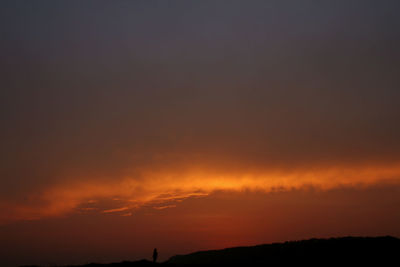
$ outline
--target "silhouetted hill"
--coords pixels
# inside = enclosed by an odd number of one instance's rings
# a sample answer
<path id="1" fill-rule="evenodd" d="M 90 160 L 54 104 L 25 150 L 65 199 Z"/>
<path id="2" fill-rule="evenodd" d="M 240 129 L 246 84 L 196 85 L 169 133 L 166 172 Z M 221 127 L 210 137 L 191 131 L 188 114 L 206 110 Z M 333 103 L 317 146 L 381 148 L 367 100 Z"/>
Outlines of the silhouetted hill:
<path id="1" fill-rule="evenodd" d="M 133 261 L 135 262 L 125 261 L 117 263 L 102 264 L 98 263 L 93 263 L 82 265 L 75 265 L 69 266 L 71 265 L 63 266 L 64 267 L 145 267 L 158 266 L 162 265 L 160 263 L 156 263 L 146 260 L 142 260 L 138 261 Z M 34 265 L 32 266 L 20 266 L 23 267 L 40 267 L 35 265 Z"/>
<path id="2" fill-rule="evenodd" d="M 201 251 L 185 255 L 178 255 L 171 257 L 168 261 L 161 263 L 155 263 L 145 260 L 130 262 L 125 262 L 106 264 L 90 264 L 80 266 L 82 267 L 138 267 L 163 266 L 168 267 L 181 266 L 194 266 L 198 267 L 203 266 L 334 266 L 345 266 L 350 264 L 356 266 L 367 264 L 374 266 L 400 266 L 400 239 L 388 236 L 383 237 L 348 237 L 324 239 L 315 239 L 277 243 L 245 247 L 236 247 L 219 250 Z"/>
<path id="3" fill-rule="evenodd" d="M 386 237 L 350 237 L 323 239 L 314 239 L 271 244 L 248 247 L 239 247 L 208 251 L 201 251 L 186 255 L 178 255 L 172 257 L 166 262 L 175 265 L 231 265 L 254 266 L 274 266 L 317 265 L 321 266 L 332 265 L 354 264 L 357 266 L 360 264 L 376 264 L 376 266 L 390 265 L 391 266 L 400 266 L 400 239 L 388 236 Z"/>

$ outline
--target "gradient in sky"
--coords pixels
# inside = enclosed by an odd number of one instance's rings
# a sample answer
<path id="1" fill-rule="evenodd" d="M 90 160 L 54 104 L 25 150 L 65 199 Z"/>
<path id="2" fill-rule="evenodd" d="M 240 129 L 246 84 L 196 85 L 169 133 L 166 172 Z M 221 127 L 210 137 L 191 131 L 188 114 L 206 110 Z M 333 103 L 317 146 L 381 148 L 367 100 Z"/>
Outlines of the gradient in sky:
<path id="1" fill-rule="evenodd" d="M 351 235 L 400 235 L 400 22 L 398 1 L 72 1 L 2 1 L 0 12 L 0 116 L 2 128 L 0 132 L 0 264 L 7 266 L 22 264 L 78 264 L 92 261 L 103 262 L 150 258 L 154 247 L 158 248 L 161 260 L 178 253 L 306 238 Z"/>

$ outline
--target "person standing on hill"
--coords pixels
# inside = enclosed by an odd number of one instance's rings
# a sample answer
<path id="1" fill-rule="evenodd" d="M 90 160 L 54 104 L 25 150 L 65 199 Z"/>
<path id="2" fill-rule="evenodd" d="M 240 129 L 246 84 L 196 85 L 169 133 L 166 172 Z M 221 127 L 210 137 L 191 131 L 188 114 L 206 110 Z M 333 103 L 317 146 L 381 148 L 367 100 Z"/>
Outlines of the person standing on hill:
<path id="1" fill-rule="evenodd" d="M 153 256 L 153 262 L 156 262 L 158 255 L 157 249 L 155 248 L 154 247 Z"/>

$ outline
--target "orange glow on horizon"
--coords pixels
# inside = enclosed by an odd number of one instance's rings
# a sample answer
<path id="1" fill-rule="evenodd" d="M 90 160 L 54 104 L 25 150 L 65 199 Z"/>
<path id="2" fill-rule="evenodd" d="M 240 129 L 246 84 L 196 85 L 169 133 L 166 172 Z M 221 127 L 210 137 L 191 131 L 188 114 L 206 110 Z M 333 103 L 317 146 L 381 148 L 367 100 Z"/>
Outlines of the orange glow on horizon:
<path id="1" fill-rule="evenodd" d="M 292 171 L 276 170 L 248 173 L 213 172 L 200 170 L 193 170 L 182 173 L 167 170 L 161 171 L 144 170 L 141 174 L 141 180 L 133 177 L 120 177 L 111 181 L 98 182 L 94 179 L 88 179 L 72 184 L 62 184 L 44 189 L 40 192 L 30 196 L 30 200 L 37 204 L 29 204 L 23 205 L 11 203 L 2 203 L 3 209 L 7 211 L 0 220 L 1 223 L 18 220 L 27 220 L 66 215 L 77 210 L 83 211 L 95 209 L 103 213 L 112 213 L 127 216 L 140 207 L 149 206 L 158 209 L 172 208 L 176 206 L 176 202 L 192 197 L 204 197 L 216 191 L 261 191 L 267 193 L 273 191 L 285 191 L 294 189 L 313 188 L 320 190 L 326 190 L 338 187 L 364 187 L 384 183 L 398 184 L 400 180 L 400 164 L 385 166 L 366 166 L 321 168 L 317 169 Z M 118 200 L 113 207 L 85 208 L 81 205 L 96 205 L 98 199 Z"/>

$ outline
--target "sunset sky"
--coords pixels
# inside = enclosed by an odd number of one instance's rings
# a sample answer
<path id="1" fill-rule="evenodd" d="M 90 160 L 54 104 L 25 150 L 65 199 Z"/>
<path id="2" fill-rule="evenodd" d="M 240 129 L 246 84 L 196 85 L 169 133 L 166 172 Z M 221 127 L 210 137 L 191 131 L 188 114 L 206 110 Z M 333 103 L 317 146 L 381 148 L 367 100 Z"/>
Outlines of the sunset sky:
<path id="1" fill-rule="evenodd" d="M 1 1 L 0 6 L 0 158 L 0 266 L 11 266 L 26 264 L 74 264 L 150 259 L 154 247 L 158 248 L 161 261 L 171 256 L 201 250 L 321 237 L 390 235 L 400 237 L 400 1 L 185 1 Z"/>

